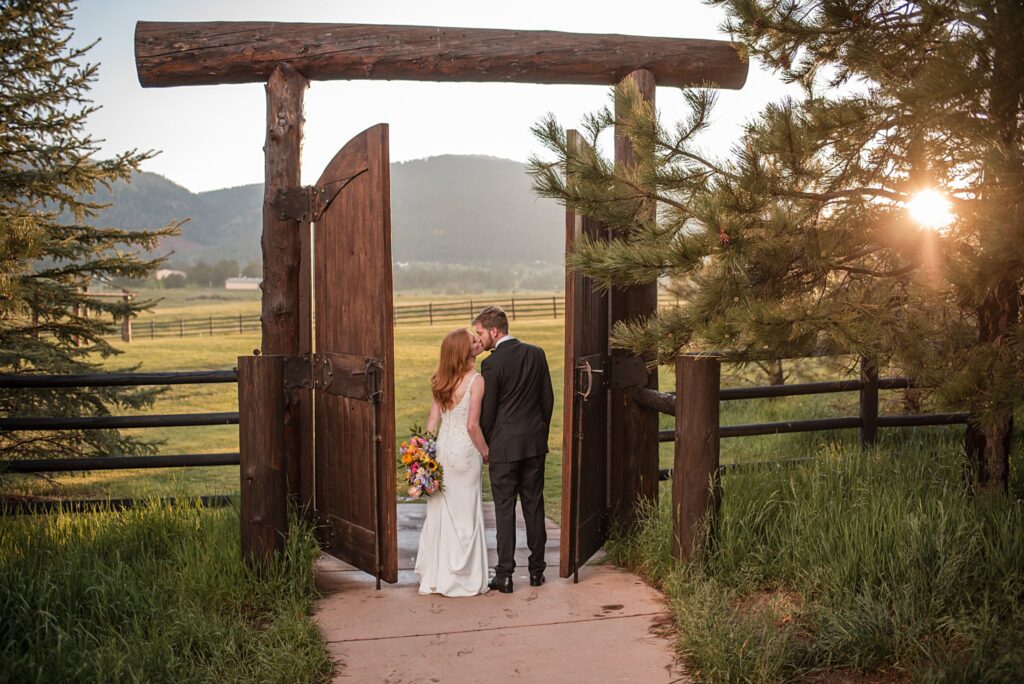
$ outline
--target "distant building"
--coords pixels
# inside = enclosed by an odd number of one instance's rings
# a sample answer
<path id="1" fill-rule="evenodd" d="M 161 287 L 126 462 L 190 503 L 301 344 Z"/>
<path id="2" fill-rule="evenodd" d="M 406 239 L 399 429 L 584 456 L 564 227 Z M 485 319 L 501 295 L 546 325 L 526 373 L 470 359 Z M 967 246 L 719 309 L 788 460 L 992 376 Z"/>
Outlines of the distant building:
<path id="1" fill-rule="evenodd" d="M 225 280 L 225 289 L 232 290 L 258 290 L 262 281 L 261 277 L 238 276 L 240 277 L 230 277 Z"/>
<path id="2" fill-rule="evenodd" d="M 187 274 L 183 271 L 171 269 L 160 269 L 155 272 L 154 276 L 157 281 L 161 281 L 170 276 L 179 276 L 183 278 L 187 278 Z"/>

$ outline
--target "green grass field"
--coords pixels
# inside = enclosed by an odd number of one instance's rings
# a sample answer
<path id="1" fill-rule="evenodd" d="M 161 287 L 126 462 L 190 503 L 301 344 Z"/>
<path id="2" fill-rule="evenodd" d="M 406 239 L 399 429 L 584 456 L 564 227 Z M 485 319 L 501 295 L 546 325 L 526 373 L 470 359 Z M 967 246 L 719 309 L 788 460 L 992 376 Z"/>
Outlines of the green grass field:
<path id="1" fill-rule="evenodd" d="M 239 509 L 149 506 L 125 511 L 0 518 L 0 682 L 324 682 L 333 669 L 319 631 L 309 617 L 316 595 L 312 579 L 319 548 L 308 525 L 293 519 L 286 551 L 263 572 L 252 572 L 240 561 Z"/>
<path id="2" fill-rule="evenodd" d="M 1011 496 L 973 499 L 964 493 L 959 456 L 962 428 L 926 432 L 890 431 L 869 454 L 837 444 L 824 450 L 815 461 L 794 468 L 725 475 L 717 537 L 702 563 L 674 564 L 671 558 L 670 486 L 663 484 L 660 506 L 649 507 L 638 533 L 616 537 L 607 547 L 613 560 L 637 571 L 666 593 L 678 630 L 677 648 L 700 682 L 898 682 L 1024 682 L 1024 514 L 1019 456 Z"/>
<path id="3" fill-rule="evenodd" d="M 1019 645 L 1024 639 L 1024 525 L 1019 457 L 1014 463 L 1013 495 L 1004 501 L 974 502 L 963 495 L 957 454 L 962 427 L 886 430 L 877 449 L 862 455 L 853 430 L 722 440 L 722 463 L 819 456 L 813 463 L 795 468 L 726 475 L 719 541 L 703 565 L 677 566 L 670 561 L 669 483 L 662 483 L 660 508 L 651 508 L 640 532 L 610 543 L 611 558 L 645 575 L 667 594 L 679 632 L 678 649 L 700 681 L 1021 681 L 1024 671 Z M 125 513 L 0 520 L 0 631 L 12 672 L 41 671 L 58 678 L 149 679 L 156 666 L 178 678 L 208 680 L 245 676 L 276 681 L 321 679 L 328 670 L 321 642 L 304 614 L 310 603 L 309 564 L 316 547 L 305 532 L 282 569 L 276 598 L 237 563 L 237 510 L 173 512 L 157 508 Z M 53 478 L 6 477 L 5 491 L 64 497 L 138 497 L 238 492 L 238 468 L 219 467 L 97 472 Z M 139 364 L 142 371 L 224 369 L 260 345 L 257 333 L 148 340 L 118 345 L 125 353 L 109 362 L 110 369 Z M 396 443 L 411 425 L 425 422 L 430 402 L 429 381 L 441 338 L 455 326 L 402 325 L 396 328 Z M 512 333 L 547 350 L 556 400 L 545 486 L 547 515 L 559 520 L 561 488 L 563 320 L 516 321 Z M 722 425 L 857 414 L 857 393 L 722 402 Z M 160 442 L 160 454 L 237 451 L 237 427 L 221 426 L 137 431 Z M 236 390 L 232 384 L 170 387 L 149 413 L 175 413 L 236 410 Z M 793 382 L 852 377 L 853 361 L 786 363 Z M 165 301 L 167 311 L 257 310 L 256 300 L 191 300 Z M 764 383 L 756 370 L 727 368 L 722 386 Z M 165 611 L 182 612 L 173 629 L 157 639 L 155 631 Z M 883 393 L 882 413 L 899 413 L 901 393 Z M 670 392 L 675 386 L 672 368 L 660 369 L 660 387 Z M 661 466 L 672 465 L 672 444 L 663 444 Z M 50 614 L 40 633 L 31 615 Z M 662 415 L 661 429 L 671 429 L 674 419 Z M 149 587 L 158 587 L 161 600 L 150 601 Z M 83 652 L 99 654 L 79 667 Z M 150 640 L 154 647 L 126 647 Z"/>
<path id="4" fill-rule="evenodd" d="M 220 467 L 101 471 L 79 474 L 63 474 L 47 480 L 25 475 L 5 477 L 3 489 L 37 496 L 105 498 L 229 494 L 239 491 L 238 467 Z M 123 352 L 106 363 L 112 369 L 138 365 L 139 371 L 161 371 L 223 369 L 234 367 L 238 356 L 251 354 L 260 344 L 258 332 L 200 337 L 137 339 L 131 343 L 114 342 Z M 436 363 L 440 340 L 456 325 L 400 325 L 395 330 L 396 446 L 414 424 L 425 425 L 430 403 L 429 378 Z M 546 473 L 545 504 L 549 517 L 560 520 L 562 428 L 562 395 L 564 352 L 564 321 L 560 319 L 516 320 L 512 333 L 546 350 L 556 399 L 551 429 Z M 856 393 L 723 403 L 722 424 L 760 422 L 856 413 Z M 854 430 L 839 434 L 811 433 L 723 441 L 722 462 L 781 459 L 811 453 L 836 440 L 853 444 Z M 238 426 L 206 426 L 202 427 L 140 429 L 127 432 L 158 442 L 158 454 L 229 452 L 238 450 Z M 161 414 L 237 411 L 237 392 L 234 384 L 172 385 L 146 413 Z M 793 381 L 842 376 L 848 369 L 803 364 Z M 746 370 L 723 379 L 723 384 L 758 381 L 756 374 Z M 660 386 L 670 392 L 675 384 L 673 369 L 665 367 L 660 370 Z M 671 442 L 661 445 L 661 467 L 671 467 L 673 459 Z M 201 311 L 230 305 L 207 299 Z M 661 416 L 661 429 L 671 429 L 674 421 L 670 416 Z M 240 300 L 232 306 L 259 304 Z M 489 484 L 485 482 L 485 496 L 489 496 Z"/>

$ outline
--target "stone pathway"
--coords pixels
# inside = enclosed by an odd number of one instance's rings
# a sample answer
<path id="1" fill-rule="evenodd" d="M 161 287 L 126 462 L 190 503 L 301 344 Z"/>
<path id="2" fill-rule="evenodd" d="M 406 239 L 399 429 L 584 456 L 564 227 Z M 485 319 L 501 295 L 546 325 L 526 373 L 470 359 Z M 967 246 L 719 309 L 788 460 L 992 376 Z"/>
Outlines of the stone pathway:
<path id="1" fill-rule="evenodd" d="M 318 562 L 317 584 L 324 596 L 318 603 L 314 617 L 324 635 L 335 665 L 335 682 L 431 683 L 436 682 L 689 682 L 675 660 L 670 633 L 670 618 L 662 595 L 644 584 L 637 576 L 609 565 L 588 565 L 581 570 L 578 584 L 558 578 L 559 527 L 548 520 L 547 582 L 539 588 L 529 587 L 526 569 L 525 531 L 520 518 L 514 593 L 505 595 L 495 592 L 469 599 L 418 595 L 418 579 L 412 571 L 425 505 L 399 504 L 399 582 L 376 591 L 373 578 L 327 555 Z M 495 563 L 493 505 L 484 503 L 491 566 Z"/>

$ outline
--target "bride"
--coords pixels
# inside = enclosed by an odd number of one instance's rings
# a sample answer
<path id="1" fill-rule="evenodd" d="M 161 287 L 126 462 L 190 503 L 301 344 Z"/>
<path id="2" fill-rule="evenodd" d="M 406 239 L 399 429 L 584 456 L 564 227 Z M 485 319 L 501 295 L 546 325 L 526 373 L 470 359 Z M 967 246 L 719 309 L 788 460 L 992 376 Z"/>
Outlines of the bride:
<path id="1" fill-rule="evenodd" d="M 420 578 L 419 594 L 437 593 L 451 597 L 474 596 L 488 591 L 487 551 L 483 519 L 481 488 L 482 464 L 487 461 L 488 451 L 479 423 L 485 381 L 474 369 L 475 358 L 484 349 L 479 340 L 466 329 L 456 329 L 442 340 L 438 367 L 431 379 L 433 400 L 427 426 L 428 432 L 434 432 L 440 419 L 440 431 L 437 438 L 437 459 L 443 467 L 443 490 L 428 498 L 426 517 L 421 532 L 415 572 Z"/>

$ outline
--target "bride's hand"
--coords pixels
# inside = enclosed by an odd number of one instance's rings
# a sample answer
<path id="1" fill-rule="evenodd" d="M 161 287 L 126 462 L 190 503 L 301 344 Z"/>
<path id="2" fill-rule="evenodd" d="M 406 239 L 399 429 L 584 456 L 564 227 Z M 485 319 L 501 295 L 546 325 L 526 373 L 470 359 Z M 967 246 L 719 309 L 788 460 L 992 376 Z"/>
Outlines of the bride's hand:
<path id="1" fill-rule="evenodd" d="M 481 453 L 482 460 L 485 465 L 489 463 L 489 454 L 487 453 Z"/>

